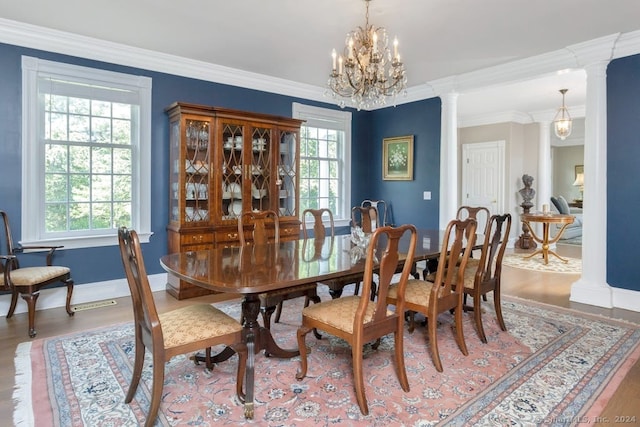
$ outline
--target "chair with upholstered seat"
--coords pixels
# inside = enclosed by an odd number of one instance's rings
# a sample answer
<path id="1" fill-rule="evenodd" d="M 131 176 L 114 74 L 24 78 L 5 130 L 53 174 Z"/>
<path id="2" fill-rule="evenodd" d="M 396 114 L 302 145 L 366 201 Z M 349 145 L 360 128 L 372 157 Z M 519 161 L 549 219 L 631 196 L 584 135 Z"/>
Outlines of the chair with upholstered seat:
<path id="1" fill-rule="evenodd" d="M 270 241 L 279 243 L 280 235 L 279 218 L 276 212 L 272 210 L 266 210 L 262 211 L 247 211 L 242 213 L 238 218 L 238 233 L 241 245 L 244 246 L 249 242 L 245 235 L 247 227 L 250 231 L 248 233 L 251 237 L 252 244 L 257 245 L 263 245 Z M 320 299 L 317 293 L 317 286 L 314 282 L 310 284 L 304 284 L 284 289 L 263 293 L 259 295 L 261 302 L 261 312 L 265 328 L 270 329 L 271 325 L 271 317 L 275 310 L 275 323 L 279 322 L 283 304 L 284 301 L 301 297 L 305 297 L 304 307 L 308 306 L 311 301 L 318 303 Z"/>
<path id="2" fill-rule="evenodd" d="M 165 364 L 176 355 L 185 354 L 219 345 L 224 345 L 234 350 L 239 355 L 236 383 L 236 393 L 240 401 L 244 402 L 245 395 L 242 390 L 247 358 L 247 348 L 243 341 L 241 324 L 235 319 L 209 304 L 194 304 L 181 307 L 172 311 L 158 314 L 148 278 L 138 237 L 135 231 L 121 227 L 118 232 L 120 252 L 131 294 L 134 313 L 135 341 L 135 359 L 131 382 L 124 402 L 130 403 L 135 395 L 142 373 L 146 348 L 151 352 L 153 361 L 150 405 L 145 423 L 147 427 L 154 426 L 161 401 L 164 378 Z"/>
<path id="3" fill-rule="evenodd" d="M 303 236 L 306 241 L 310 237 L 306 220 L 310 215 L 313 219 L 314 242 L 319 244 L 319 239 L 324 239 L 328 238 L 335 239 L 335 230 L 332 210 L 325 208 L 319 209 L 307 209 L 303 211 Z M 328 280 L 321 282 L 329 288 L 329 292 L 332 298 L 339 298 L 342 294 L 343 288 L 350 284 L 356 284 L 356 291 L 362 279 L 363 274 L 354 274 Z M 324 225 L 323 218 L 327 218 L 329 224 L 328 228 Z"/>
<path id="4" fill-rule="evenodd" d="M 469 259 L 464 274 L 464 300 L 469 294 L 473 299 L 473 307 L 464 306 L 465 310 L 473 310 L 477 332 L 482 342 L 487 342 L 482 322 L 481 297 L 486 301 L 486 294 L 493 291 L 494 307 L 498 324 L 502 330 L 506 331 L 501 309 L 500 288 L 502 262 L 509 236 L 512 219 L 510 214 L 491 216 L 485 233 L 480 259 Z"/>
<path id="5" fill-rule="evenodd" d="M 455 283 L 462 283 L 466 266 L 473 246 L 465 243 L 465 236 L 468 234 L 475 237 L 476 221 L 470 218 L 465 220 L 451 220 L 446 228 L 441 246 L 443 249 L 440 254 L 437 270 L 432 282 L 418 279 L 409 280 L 405 288 L 404 303 L 404 308 L 411 313 L 409 331 L 413 332 L 413 313 L 417 312 L 423 314 L 427 319 L 427 332 L 434 365 L 439 372 L 443 371 L 437 343 L 437 318 L 440 313 L 453 310 L 455 315 L 456 342 L 464 355 L 468 354 L 464 337 L 462 324 L 463 316 L 463 290 L 454 286 Z M 399 302 L 401 290 L 400 286 L 391 285 L 387 298 L 387 303 L 392 304 Z"/>
<path id="6" fill-rule="evenodd" d="M 477 223 L 477 232 L 485 234 L 489 223 L 491 214 L 488 208 L 481 206 L 476 207 L 468 206 L 460 206 L 457 211 L 456 218 L 460 220 L 464 220 L 468 218 L 474 219 Z"/>
<path id="7" fill-rule="evenodd" d="M 74 282 L 68 267 L 52 265 L 53 253 L 63 246 L 14 246 L 8 218 L 6 212 L 0 211 L 4 228 L 4 247 L 5 253 L 0 254 L 0 290 L 6 290 L 11 291 L 11 302 L 6 318 L 11 318 L 15 312 L 19 294 L 27 303 L 29 329 L 28 333 L 31 338 L 36 337 L 35 321 L 36 303 L 42 288 L 58 283 L 65 284 L 67 289 L 66 302 L 66 310 L 69 316 L 75 315 L 70 306 Z M 27 250 L 47 250 L 46 265 L 40 266 L 21 267 L 17 256 Z"/>
<path id="8" fill-rule="evenodd" d="M 360 227 L 364 233 L 372 233 L 376 228 L 380 226 L 379 221 L 378 212 L 376 208 L 370 205 L 368 206 L 356 206 L 352 208 L 352 218 L 351 223 L 352 227 Z"/>
<path id="9" fill-rule="evenodd" d="M 325 331 L 348 342 L 351 347 L 355 391 L 359 407 L 364 416 L 368 414 L 368 406 L 364 390 L 363 367 L 363 347 L 366 343 L 374 342 L 374 350 L 382 337 L 393 332 L 394 336 L 395 369 L 403 391 L 410 391 L 404 363 L 403 332 L 404 325 L 403 314 L 404 306 L 403 291 L 409 276 L 416 245 L 416 228 L 412 225 L 404 225 L 396 228 L 388 227 L 380 227 L 373 234 L 366 254 L 363 288 L 363 296 L 369 293 L 375 269 L 379 277 L 378 291 L 380 296 L 376 301 L 357 295 L 343 297 L 319 303 L 302 310 L 302 323 L 297 333 L 301 367 L 295 377 L 301 381 L 307 374 L 308 363 L 307 356 L 308 350 L 305 344 L 305 336 L 315 328 Z M 401 255 L 399 251 L 399 241 L 406 232 L 411 234 L 410 244 L 397 288 L 398 292 L 396 311 L 388 310 L 386 296 L 390 283 L 401 261 Z M 386 245 L 382 251 L 378 244 L 383 235 L 386 239 Z M 375 257 L 380 260 L 376 266 Z M 326 370 L 327 366 L 317 367 Z"/>
<path id="10" fill-rule="evenodd" d="M 361 202 L 361 207 L 366 207 L 370 206 L 375 208 L 377 212 L 377 216 L 381 226 L 385 226 L 389 225 L 393 226 L 392 222 L 389 208 L 384 200 L 376 200 L 366 199 Z"/>

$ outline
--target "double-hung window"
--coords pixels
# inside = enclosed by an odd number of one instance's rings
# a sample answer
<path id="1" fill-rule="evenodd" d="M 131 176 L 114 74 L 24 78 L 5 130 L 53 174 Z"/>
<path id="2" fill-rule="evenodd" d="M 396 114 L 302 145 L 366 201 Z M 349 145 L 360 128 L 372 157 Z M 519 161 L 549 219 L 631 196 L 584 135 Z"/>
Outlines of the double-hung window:
<path id="1" fill-rule="evenodd" d="M 348 225 L 350 218 L 350 176 L 348 172 L 351 159 L 351 112 L 346 112 L 293 103 L 293 117 L 305 120 L 301 128 L 300 165 L 300 215 L 306 208 L 328 208 L 333 212 L 336 225 Z"/>
<path id="2" fill-rule="evenodd" d="M 71 248 L 113 245 L 117 244 L 117 228 L 121 226 L 135 228 L 145 242 L 150 234 L 150 127 L 151 83 L 150 78 L 54 62 L 23 56 L 22 65 L 23 80 L 22 225 L 22 244 L 58 244 Z"/>

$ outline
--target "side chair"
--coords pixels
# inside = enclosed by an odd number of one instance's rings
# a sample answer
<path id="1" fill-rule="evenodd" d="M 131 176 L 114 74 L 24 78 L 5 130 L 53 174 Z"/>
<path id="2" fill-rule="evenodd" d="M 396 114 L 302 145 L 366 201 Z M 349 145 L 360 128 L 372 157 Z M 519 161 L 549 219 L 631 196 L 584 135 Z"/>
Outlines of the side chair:
<path id="1" fill-rule="evenodd" d="M 165 364 L 176 355 L 189 353 L 219 345 L 224 345 L 238 353 L 239 358 L 236 382 L 236 393 L 240 401 L 244 403 L 245 395 L 242 389 L 248 353 L 242 337 L 242 326 L 237 320 L 209 304 L 192 304 L 164 313 L 158 313 L 150 286 L 137 233 L 122 226 L 118 232 L 120 252 L 131 294 L 134 313 L 135 335 L 135 361 L 130 385 L 124 403 L 130 403 L 134 397 L 142 375 L 145 352 L 148 348 L 152 355 L 153 365 L 150 405 L 145 423 L 146 427 L 155 425 L 163 391 Z"/>
<path id="2" fill-rule="evenodd" d="M 464 274 L 464 301 L 469 294 L 473 299 L 473 307 L 464 306 L 465 311 L 473 311 L 478 335 L 483 343 L 487 342 L 482 322 L 481 297 L 486 301 L 486 294 L 493 291 L 494 305 L 498 324 L 503 331 L 507 330 L 503 318 L 501 309 L 500 288 L 502 262 L 509 236 L 512 219 L 510 214 L 491 216 L 485 234 L 480 259 L 469 259 Z"/>
<path id="3" fill-rule="evenodd" d="M 491 214 L 488 208 L 481 206 L 474 207 L 465 205 L 458 208 L 456 216 L 457 219 L 462 220 L 469 218 L 475 219 L 478 224 L 478 228 L 477 232 L 481 231 L 483 238 L 486 235 L 489 224 Z M 479 247 L 477 241 L 473 248 L 474 251 L 481 248 Z M 474 255 L 472 250 L 472 252 L 469 259 L 473 259 Z M 486 302 L 486 295 L 483 295 L 483 298 Z M 467 234 L 467 240 L 471 237 Z"/>
<path id="4" fill-rule="evenodd" d="M 352 215 L 351 222 L 353 227 L 357 226 L 362 228 L 363 232 L 367 233 L 371 233 L 380 226 L 378 214 L 378 210 L 374 207 L 370 205 L 366 206 L 354 206 L 351 213 Z"/>
<path id="5" fill-rule="evenodd" d="M 8 216 L 5 211 L 0 211 L 4 233 L 4 253 L 0 254 L 0 290 L 11 292 L 11 302 L 6 318 L 11 318 L 15 311 L 19 294 L 27 302 L 29 328 L 28 333 L 31 338 L 36 336 L 35 322 L 36 304 L 41 289 L 52 284 L 61 283 L 67 287 L 66 310 L 69 316 L 73 316 L 74 312 L 70 306 L 74 283 L 69 268 L 62 266 L 52 266 L 53 253 L 63 246 L 14 246 Z M 48 250 L 45 266 L 21 267 L 17 255 L 22 253 L 26 250 Z"/>
<path id="6" fill-rule="evenodd" d="M 240 239 L 240 243 L 243 247 L 249 243 L 245 236 L 247 227 L 250 231 L 252 245 L 263 245 L 270 241 L 274 241 L 278 245 L 280 238 L 279 216 L 274 210 L 266 210 L 262 211 L 245 211 L 238 218 L 238 234 Z M 320 299 L 317 293 L 317 286 L 315 282 L 310 284 L 304 284 L 284 289 L 267 292 L 260 294 L 261 306 L 261 312 L 265 328 L 270 329 L 271 325 L 271 317 L 275 310 L 275 323 L 279 322 L 284 301 L 301 297 L 305 297 L 304 307 L 308 306 L 311 301 L 318 303 Z M 270 225 L 272 225 L 273 233 L 269 233 Z"/>
<path id="7" fill-rule="evenodd" d="M 363 286 L 363 295 L 367 295 L 370 289 L 375 269 L 379 276 L 378 299 L 374 301 L 363 296 L 355 295 L 330 300 L 304 308 L 302 312 L 302 323 L 297 332 L 298 346 L 300 353 L 301 366 L 295 378 L 301 380 L 306 376 L 308 365 L 308 349 L 305 344 L 305 337 L 312 330 L 316 328 L 343 339 L 351 345 L 354 377 L 354 385 L 358 404 L 363 415 L 368 415 L 368 406 L 365 394 L 363 374 L 363 347 L 366 343 L 373 342 L 373 348 L 377 349 L 380 338 L 390 333 L 394 334 L 395 369 L 402 389 L 407 393 L 410 389 L 404 363 L 403 337 L 404 319 L 404 291 L 410 272 L 416 245 L 417 237 L 416 229 L 412 224 L 395 227 L 380 227 L 373 233 L 366 257 Z M 386 298 L 392 278 L 403 259 L 399 251 L 399 241 L 405 233 L 410 233 L 411 239 L 399 282 L 396 286 L 397 292 L 396 311 L 389 310 Z M 384 234 L 386 238 L 386 245 L 382 251 L 378 244 Z M 375 266 L 375 256 L 379 257 L 379 265 Z M 321 371 L 327 367 L 317 367 Z"/>
<path id="8" fill-rule="evenodd" d="M 416 279 L 409 280 L 404 291 L 404 309 L 409 311 L 409 333 L 414 331 L 414 315 L 417 311 L 427 317 L 427 333 L 434 364 L 438 372 L 443 371 L 437 343 L 437 318 L 440 313 L 453 310 L 455 315 L 455 321 L 456 341 L 462 353 L 466 356 L 468 352 L 464 338 L 462 323 L 463 319 L 463 290 L 455 287 L 455 283 L 462 283 L 466 266 L 473 246 L 465 243 L 465 237 L 466 233 L 475 237 L 476 221 L 470 218 L 465 220 L 451 220 L 446 228 L 441 246 L 443 249 L 440 254 L 437 270 L 433 282 Z M 392 285 L 386 298 L 388 304 L 395 305 L 400 302 L 402 291 L 400 285 Z"/>
<path id="9" fill-rule="evenodd" d="M 309 232 L 307 228 L 306 220 L 308 216 L 313 217 L 314 242 L 328 238 L 335 239 L 335 230 L 332 210 L 325 208 L 319 209 L 307 209 L 303 211 L 302 223 L 303 227 L 303 236 L 306 242 L 309 236 Z M 344 287 L 352 283 L 356 284 L 356 289 L 358 289 L 363 277 L 363 274 L 356 274 L 328 280 L 321 283 L 327 286 L 332 299 L 339 298 L 342 294 Z M 323 220 L 325 216 L 329 222 L 329 228 L 325 227 Z"/>
<path id="10" fill-rule="evenodd" d="M 383 200 L 376 200 L 366 199 L 361 202 L 361 207 L 371 206 L 375 208 L 377 212 L 377 217 L 381 220 L 379 225 L 386 226 L 388 225 L 393 226 L 392 222 L 390 218 L 389 209 L 386 202 Z"/>

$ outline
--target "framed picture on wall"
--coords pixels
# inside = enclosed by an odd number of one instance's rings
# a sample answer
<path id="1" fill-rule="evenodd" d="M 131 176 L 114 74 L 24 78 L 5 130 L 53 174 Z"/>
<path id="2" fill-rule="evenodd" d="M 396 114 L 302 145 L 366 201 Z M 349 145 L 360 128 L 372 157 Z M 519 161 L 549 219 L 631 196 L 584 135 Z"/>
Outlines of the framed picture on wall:
<path id="1" fill-rule="evenodd" d="M 413 180 L 413 149 L 414 139 L 413 135 L 398 137 L 383 139 L 383 180 Z"/>
<path id="2" fill-rule="evenodd" d="M 584 165 L 575 165 L 575 179 L 577 179 L 579 175 L 580 174 L 584 174 Z"/>

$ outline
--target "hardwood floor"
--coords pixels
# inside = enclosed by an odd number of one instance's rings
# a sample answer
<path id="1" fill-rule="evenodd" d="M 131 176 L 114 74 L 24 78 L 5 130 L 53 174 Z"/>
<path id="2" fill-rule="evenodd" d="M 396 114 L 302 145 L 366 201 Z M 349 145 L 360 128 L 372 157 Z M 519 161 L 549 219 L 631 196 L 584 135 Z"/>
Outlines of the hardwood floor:
<path id="1" fill-rule="evenodd" d="M 580 276 L 567 274 L 540 273 L 507 267 L 503 269 L 502 289 L 504 295 L 510 295 L 582 311 L 640 323 L 640 313 L 617 309 L 604 309 L 592 306 L 569 302 L 570 286 Z M 73 317 L 67 316 L 63 308 L 38 311 L 36 318 L 37 338 L 41 338 L 80 331 L 117 323 L 133 320 L 133 313 L 129 297 L 117 299 L 116 305 L 79 312 Z M 5 413 L 5 420 L 0 421 L 0 425 L 10 425 L 7 414 L 13 414 L 12 396 L 15 376 L 14 363 L 15 350 L 18 344 L 28 340 L 27 329 L 28 322 L 26 312 L 0 322 L 0 339 L 3 343 L 0 358 L 1 373 L 0 382 L 0 413 Z M 640 422 L 640 363 L 638 361 L 626 376 L 606 407 L 601 417 L 606 418 L 613 424 L 617 417 L 636 416 L 636 424 Z M 214 302 L 222 298 L 218 296 L 208 296 L 187 300 L 179 301 L 162 291 L 155 294 L 158 310 L 163 311 L 196 301 Z M 558 245 L 557 251 L 560 255 L 580 258 L 580 246 Z M 606 425 L 610 423 L 595 423 L 595 425 Z M 590 420 L 590 424 L 594 425 L 594 420 Z"/>

